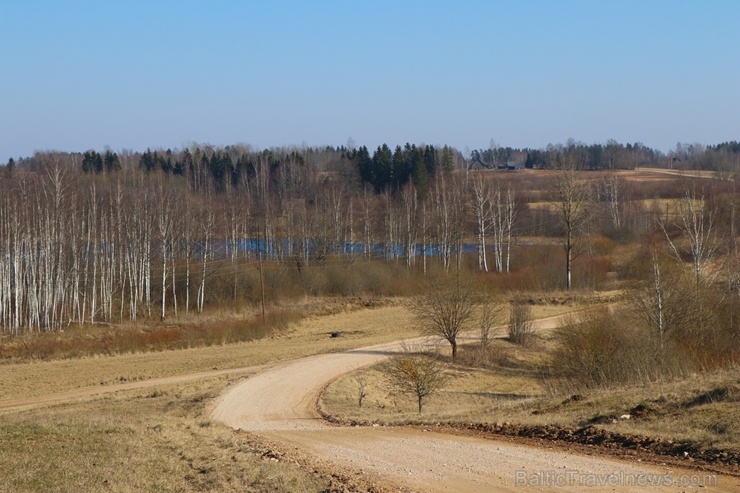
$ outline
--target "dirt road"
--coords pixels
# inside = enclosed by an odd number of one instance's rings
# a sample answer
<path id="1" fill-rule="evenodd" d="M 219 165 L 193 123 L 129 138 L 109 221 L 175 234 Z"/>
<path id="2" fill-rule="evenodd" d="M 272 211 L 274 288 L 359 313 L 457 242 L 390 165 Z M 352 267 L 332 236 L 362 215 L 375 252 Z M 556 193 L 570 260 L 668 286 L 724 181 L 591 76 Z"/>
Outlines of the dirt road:
<path id="1" fill-rule="evenodd" d="M 669 467 L 648 466 L 638 463 L 543 449 L 491 440 L 413 429 L 376 427 L 339 427 L 322 421 L 316 410 L 316 402 L 323 388 L 334 379 L 357 368 L 378 362 L 401 348 L 400 343 L 390 343 L 347 351 L 310 357 L 282 364 L 237 384 L 219 398 L 212 409 L 212 418 L 235 428 L 258 434 L 288 450 L 298 450 L 307 455 L 332 464 L 352 474 L 380 478 L 409 491 L 440 492 L 587 491 L 591 492 L 636 491 L 667 492 L 698 491 L 700 486 L 687 483 L 705 481 L 694 473 Z M 710 486 L 702 491 L 740 492 L 740 479 L 719 476 L 717 486 Z M 540 324 L 544 328 L 556 323 L 554 318 Z"/>

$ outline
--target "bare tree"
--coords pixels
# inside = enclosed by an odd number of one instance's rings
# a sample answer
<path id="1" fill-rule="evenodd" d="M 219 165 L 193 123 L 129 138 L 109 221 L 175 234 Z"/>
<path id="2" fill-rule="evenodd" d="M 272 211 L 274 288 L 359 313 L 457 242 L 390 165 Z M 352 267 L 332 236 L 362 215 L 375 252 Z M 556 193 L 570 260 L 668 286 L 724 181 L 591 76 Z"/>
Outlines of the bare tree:
<path id="1" fill-rule="evenodd" d="M 470 322 L 475 308 L 479 300 L 472 284 L 467 280 L 462 279 L 459 270 L 453 279 L 448 278 L 440 279 L 428 283 L 424 293 L 414 300 L 412 307 L 417 319 L 425 333 L 441 337 L 450 343 L 452 351 L 452 357 L 455 358 L 457 354 L 457 338 Z"/>
<path id="2" fill-rule="evenodd" d="M 402 393 L 413 395 L 417 400 L 419 414 L 421 415 L 425 399 L 442 388 L 446 382 L 446 377 L 442 363 L 434 356 L 413 352 L 409 348 L 404 348 L 404 352 L 392 358 L 386 367 L 386 372 L 390 378 L 393 388 Z"/>
<path id="3" fill-rule="evenodd" d="M 434 215 L 433 221 L 436 227 L 435 243 L 441 257 L 443 266 L 446 273 L 451 265 L 451 257 L 454 241 L 454 214 L 449 183 L 450 179 L 441 174 L 434 182 L 433 193 Z"/>
<path id="4" fill-rule="evenodd" d="M 634 290 L 630 298 L 635 313 L 658 338 L 659 348 L 663 353 L 667 336 L 693 323 L 695 312 L 695 298 L 691 288 L 687 289 L 680 269 L 671 268 L 665 265 L 665 258 L 654 246 L 651 257 L 651 271 L 648 280 Z"/>
<path id="5" fill-rule="evenodd" d="M 173 223 L 173 214 L 169 194 L 163 183 L 160 182 L 158 191 L 159 199 L 158 203 L 157 220 L 162 267 L 161 290 L 161 301 L 160 320 L 164 320 L 166 313 L 166 290 L 168 262 L 168 253 L 170 248 L 171 242 Z"/>
<path id="6" fill-rule="evenodd" d="M 496 327 L 501 322 L 503 309 L 501 305 L 487 301 L 482 303 L 480 318 L 480 339 L 481 347 L 485 349 L 496 335 Z"/>
<path id="7" fill-rule="evenodd" d="M 419 232 L 421 236 L 421 245 L 422 267 L 422 273 L 426 276 L 427 268 L 427 251 L 428 231 L 429 227 L 428 225 L 427 202 L 427 198 L 424 197 L 422 202 L 420 214 L 421 214 L 419 229 Z"/>
<path id="8" fill-rule="evenodd" d="M 516 198 L 513 191 L 510 187 L 503 193 L 498 185 L 492 192 L 488 202 L 490 207 L 490 215 L 494 240 L 494 255 L 497 272 L 510 271 L 510 256 L 514 224 L 517 218 Z M 507 254 L 504 256 L 504 249 Z"/>
<path id="9" fill-rule="evenodd" d="M 617 174 L 609 172 L 604 176 L 599 185 L 599 191 L 602 199 L 606 205 L 608 215 L 615 230 L 619 231 L 622 227 L 621 207 L 622 189 L 622 184 Z"/>
<path id="10" fill-rule="evenodd" d="M 559 222 L 563 236 L 563 244 L 566 260 L 565 267 L 566 283 L 566 289 L 570 290 L 572 286 L 572 262 L 582 251 L 583 243 L 590 217 L 588 207 L 591 200 L 591 191 L 588 184 L 579 179 L 577 162 L 572 158 L 566 157 L 557 173 L 552 190 L 552 199 L 557 210 Z"/>
<path id="11" fill-rule="evenodd" d="M 358 407 L 362 408 L 364 400 L 367 396 L 366 390 L 367 386 L 367 373 L 363 371 L 356 371 L 352 377 L 352 382 L 356 385 L 358 403 Z"/>
<path id="12" fill-rule="evenodd" d="M 403 247 L 406 267 L 410 269 L 414 264 L 416 256 L 416 240 L 418 224 L 417 215 L 417 210 L 418 206 L 417 199 L 417 191 L 411 182 L 410 183 L 402 189 L 401 194 L 403 221 L 403 235 L 404 243 Z"/>
<path id="13" fill-rule="evenodd" d="M 200 224 L 202 237 L 202 241 L 199 246 L 199 254 L 201 258 L 201 272 L 200 281 L 197 292 L 196 307 L 198 313 L 202 312 L 204 308 L 205 298 L 205 291 L 207 272 L 207 264 L 210 254 L 212 246 L 212 238 L 215 220 L 215 215 L 213 209 L 207 208 L 200 216 Z"/>
<path id="14" fill-rule="evenodd" d="M 614 170 L 619 166 L 623 152 L 623 146 L 614 139 L 609 139 L 604 147 L 604 160 L 609 170 Z"/>

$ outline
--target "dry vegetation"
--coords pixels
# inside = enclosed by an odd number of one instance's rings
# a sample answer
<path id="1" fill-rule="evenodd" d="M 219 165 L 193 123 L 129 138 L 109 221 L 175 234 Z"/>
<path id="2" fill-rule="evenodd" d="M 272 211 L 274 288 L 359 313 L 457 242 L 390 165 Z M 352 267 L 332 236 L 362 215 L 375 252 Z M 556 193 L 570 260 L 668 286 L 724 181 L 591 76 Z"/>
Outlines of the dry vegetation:
<path id="1" fill-rule="evenodd" d="M 215 369 L 253 367 L 236 373 L 201 379 L 186 383 L 164 385 L 72 399 L 70 403 L 41 407 L 37 405 L 25 406 L 22 410 L 0 411 L 0 493 L 73 491 L 86 492 L 109 491 L 210 491 L 214 492 L 333 491 L 332 478 L 318 476 L 291 463 L 276 462 L 262 445 L 208 420 L 206 406 L 227 386 L 260 368 L 255 366 L 319 353 L 384 342 L 417 335 L 410 311 L 397 301 L 387 300 L 375 309 L 358 309 L 357 305 L 345 300 L 341 303 L 326 303 L 323 313 L 308 317 L 267 338 L 244 343 L 161 352 L 151 352 L 6 365 L 0 373 L 0 395 L 2 399 L 27 398 L 74 389 L 101 389 L 123 382 L 142 382 L 151 378 L 179 375 Z M 342 336 L 331 338 L 331 332 L 340 332 Z"/>
<path id="2" fill-rule="evenodd" d="M 2 471 L 1 493 L 42 492 L 133 492 L 154 491 L 268 492 L 277 491 L 296 492 L 327 491 L 331 482 L 292 464 L 272 461 L 257 444 L 223 426 L 212 424 L 207 417 L 206 406 L 220 391 L 238 377 L 221 377 L 180 385 L 120 393 L 58 406 L 4 414 L 0 423 L 0 467 Z"/>
<path id="3" fill-rule="evenodd" d="M 217 369 L 244 368 L 298 358 L 304 356 L 391 341 L 418 335 L 413 323 L 413 315 L 398 301 L 388 300 L 387 305 L 372 309 L 357 309 L 357 305 L 345 300 L 344 304 L 327 305 L 328 311 L 337 313 L 311 316 L 267 338 L 241 343 L 163 352 L 150 352 L 86 358 L 46 361 L 24 364 L 4 365 L 0 374 L 0 400 L 37 396 L 76 389 L 95 387 L 99 388 L 119 383 L 200 372 Z M 342 337 L 332 338 L 331 332 L 340 332 Z"/>

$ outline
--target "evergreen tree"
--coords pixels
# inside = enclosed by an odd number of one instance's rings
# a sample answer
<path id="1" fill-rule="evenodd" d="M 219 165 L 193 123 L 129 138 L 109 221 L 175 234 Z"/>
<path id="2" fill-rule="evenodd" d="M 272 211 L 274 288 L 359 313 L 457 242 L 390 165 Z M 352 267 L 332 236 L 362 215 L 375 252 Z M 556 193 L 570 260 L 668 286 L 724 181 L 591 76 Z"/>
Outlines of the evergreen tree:
<path id="1" fill-rule="evenodd" d="M 390 183 L 392 184 L 394 191 L 400 188 L 400 186 L 409 178 L 406 172 L 407 165 L 408 153 L 403 151 L 400 146 L 396 146 L 393 155 L 391 169 Z"/>
<path id="2" fill-rule="evenodd" d="M 424 165 L 426 170 L 427 176 L 434 176 L 437 170 L 437 161 L 436 150 L 432 145 L 427 145 L 424 150 Z"/>
<path id="3" fill-rule="evenodd" d="M 374 185 L 376 179 L 375 174 L 375 170 L 373 166 L 373 162 L 366 146 L 362 146 L 352 152 L 350 158 L 356 166 L 358 170 L 363 183 L 370 183 Z"/>
<path id="4" fill-rule="evenodd" d="M 428 184 L 428 174 L 426 164 L 426 148 L 424 152 L 418 151 L 414 154 L 411 173 L 411 179 L 417 191 L 417 194 L 419 198 L 423 199 L 426 195 Z M 427 146 L 428 150 L 431 146 Z"/>
<path id="5" fill-rule="evenodd" d="M 373 184 L 377 193 L 379 193 L 384 190 L 387 185 L 392 181 L 392 171 L 393 157 L 390 149 L 385 143 L 381 146 L 379 146 L 373 155 L 372 162 L 375 177 L 375 180 Z"/>
<path id="6" fill-rule="evenodd" d="M 83 154 L 83 159 L 81 165 L 82 169 L 84 173 L 91 173 L 89 172 L 101 173 L 103 170 L 103 161 L 101 155 L 95 151 L 88 151 Z"/>
<path id="7" fill-rule="evenodd" d="M 454 158 L 452 149 L 445 145 L 442 150 L 441 162 L 441 166 L 442 170 L 446 172 L 450 172 L 454 170 Z"/>
<path id="8" fill-rule="evenodd" d="M 106 150 L 103 160 L 105 171 L 108 172 L 117 171 L 121 169 L 120 161 L 117 154 L 113 152 L 112 154 L 110 150 Z"/>
<path id="9" fill-rule="evenodd" d="M 150 172 L 154 169 L 156 164 L 155 161 L 155 157 L 149 148 L 148 148 L 146 152 L 142 154 L 140 158 L 139 163 L 140 168 L 144 169 L 145 171 Z"/>

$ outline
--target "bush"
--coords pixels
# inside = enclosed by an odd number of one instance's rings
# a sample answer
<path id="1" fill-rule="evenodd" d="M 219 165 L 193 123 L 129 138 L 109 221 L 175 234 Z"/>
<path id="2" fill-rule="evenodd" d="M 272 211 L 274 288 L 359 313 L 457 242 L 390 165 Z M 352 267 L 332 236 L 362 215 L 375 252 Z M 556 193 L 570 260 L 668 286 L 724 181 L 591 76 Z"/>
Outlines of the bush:
<path id="1" fill-rule="evenodd" d="M 532 312 L 531 307 L 521 294 L 516 294 L 510 305 L 510 311 L 508 329 L 509 340 L 516 344 L 527 345 L 530 341 L 534 334 L 534 326 L 532 318 Z"/>
<path id="2" fill-rule="evenodd" d="M 661 374 L 655 340 L 648 332 L 635 329 L 633 324 L 627 323 L 625 313 L 613 314 L 607 308 L 582 313 L 572 318 L 556 330 L 554 336 L 557 346 L 553 353 L 551 363 L 551 374 L 560 380 L 560 387 L 568 386 L 574 388 L 601 387 L 650 380 Z"/>

